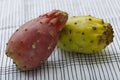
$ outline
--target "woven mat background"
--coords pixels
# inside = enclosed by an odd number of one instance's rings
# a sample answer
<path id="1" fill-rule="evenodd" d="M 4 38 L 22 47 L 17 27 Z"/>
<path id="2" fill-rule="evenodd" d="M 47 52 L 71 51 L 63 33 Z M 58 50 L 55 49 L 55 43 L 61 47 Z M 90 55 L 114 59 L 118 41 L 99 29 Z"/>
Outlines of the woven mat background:
<path id="1" fill-rule="evenodd" d="M 118 0 L 0 0 L 0 80 L 120 80 L 120 1 Z M 114 32 L 114 40 L 112 44 L 111 44 L 106 48 L 102 51 L 96 54 L 90 55 L 86 55 L 75 53 L 69 53 L 56 48 L 53 53 L 49 58 L 46 63 L 34 70 L 28 71 L 23 72 L 18 70 L 10 58 L 6 57 L 5 52 L 6 43 L 14 31 L 21 25 L 25 23 L 25 22 L 38 16 L 49 11 L 54 10 L 52 9 L 57 9 L 65 11 L 69 13 L 70 15 L 68 16 L 79 15 L 92 15 L 102 19 L 112 24 Z"/>

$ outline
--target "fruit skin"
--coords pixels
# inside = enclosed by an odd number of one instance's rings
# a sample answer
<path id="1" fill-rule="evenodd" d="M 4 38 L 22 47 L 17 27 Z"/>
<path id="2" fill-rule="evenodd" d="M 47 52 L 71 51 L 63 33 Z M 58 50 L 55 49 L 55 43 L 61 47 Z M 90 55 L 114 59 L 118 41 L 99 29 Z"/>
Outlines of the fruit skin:
<path id="1" fill-rule="evenodd" d="M 65 26 L 62 31 L 61 31 L 59 40 L 58 45 L 58 47 L 64 50 L 68 51 L 77 52 L 81 53 L 88 54 L 94 53 L 102 50 L 103 49 L 113 41 L 113 31 L 112 26 L 108 23 L 104 22 L 103 20 L 89 15 L 90 16 L 77 16 L 69 17 L 67 22 Z"/>
<path id="2" fill-rule="evenodd" d="M 11 58 L 13 59 L 13 61 L 19 69 L 24 71 L 27 70 L 33 69 L 39 66 L 50 56 L 56 45 L 58 41 L 60 31 L 61 31 L 65 24 L 68 18 L 68 14 L 65 12 L 58 10 L 54 10 L 52 11 L 47 13 L 39 16 L 39 17 L 36 18 L 27 22 L 18 29 L 14 33 L 9 40 L 7 44 L 6 51 L 6 55 Z"/>

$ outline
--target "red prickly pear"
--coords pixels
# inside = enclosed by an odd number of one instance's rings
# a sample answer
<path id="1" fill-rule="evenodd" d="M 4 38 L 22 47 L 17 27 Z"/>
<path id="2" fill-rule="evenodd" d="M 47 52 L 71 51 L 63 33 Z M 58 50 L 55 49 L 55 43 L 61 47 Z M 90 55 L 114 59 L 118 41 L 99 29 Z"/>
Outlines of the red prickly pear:
<path id="1" fill-rule="evenodd" d="M 54 10 L 52 11 L 47 13 L 39 16 L 39 17 L 36 18 L 27 22 L 18 29 L 14 33 L 9 40 L 6 49 L 6 53 L 8 57 L 12 58 L 14 63 L 16 64 L 19 69 L 25 71 L 23 70 L 28 70 L 33 69 L 41 65 L 51 54 L 57 44 L 59 36 L 60 31 L 61 31 L 65 24 L 68 18 L 68 14 L 65 12 L 58 10 Z"/>

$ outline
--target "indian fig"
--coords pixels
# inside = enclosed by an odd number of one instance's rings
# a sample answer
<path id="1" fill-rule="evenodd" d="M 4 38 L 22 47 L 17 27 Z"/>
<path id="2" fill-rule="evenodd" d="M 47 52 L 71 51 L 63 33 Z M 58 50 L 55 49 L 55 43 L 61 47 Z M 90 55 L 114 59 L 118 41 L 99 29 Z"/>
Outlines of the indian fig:
<path id="1" fill-rule="evenodd" d="M 64 50 L 68 51 L 84 53 L 89 54 L 94 52 L 101 51 L 103 49 L 109 44 L 113 41 L 113 31 L 112 26 L 108 23 L 105 22 L 101 19 L 95 17 L 89 16 L 75 16 L 68 18 L 68 20 L 64 28 L 63 29 L 60 34 L 59 42 L 58 43 L 58 47 L 59 47 Z"/>
<path id="2" fill-rule="evenodd" d="M 61 31 L 65 24 L 68 18 L 68 14 L 65 12 L 58 10 L 54 10 L 50 12 L 39 16 L 39 17 L 36 18 L 27 22 L 18 29 L 14 33 L 9 40 L 7 45 L 6 52 L 7 56 L 13 59 L 13 61 L 17 66 L 19 69 L 24 70 L 28 70 L 33 69 L 39 66 L 45 61 L 46 61 L 49 56 L 50 56 L 56 45 L 58 41 L 60 31 Z"/>

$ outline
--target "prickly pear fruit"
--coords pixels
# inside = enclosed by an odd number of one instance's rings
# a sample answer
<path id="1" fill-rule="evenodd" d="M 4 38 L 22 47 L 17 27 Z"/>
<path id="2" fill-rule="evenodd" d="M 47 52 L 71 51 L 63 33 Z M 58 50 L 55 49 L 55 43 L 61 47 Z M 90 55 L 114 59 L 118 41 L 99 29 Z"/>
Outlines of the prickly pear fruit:
<path id="1" fill-rule="evenodd" d="M 102 50 L 103 49 L 109 44 L 113 41 L 113 31 L 112 26 L 108 23 L 105 22 L 101 19 L 95 17 L 89 16 L 74 16 L 69 18 L 68 19 L 68 20 L 65 26 L 62 31 L 61 31 L 59 40 L 58 44 L 58 48 L 59 47 L 64 50 L 69 51 L 75 52 L 84 53 L 88 54 L 97 52 Z"/>
<path id="2" fill-rule="evenodd" d="M 36 18 L 27 22 L 23 25 L 17 30 L 16 31 L 11 37 L 8 42 L 7 46 L 6 51 L 7 56 L 13 59 L 13 61 L 20 70 L 28 70 L 33 69 L 41 65 L 50 55 L 54 49 L 58 41 L 60 31 L 61 31 L 64 26 L 66 22 L 68 17 L 67 13 L 59 10 L 54 10 L 52 11 L 47 13 L 39 16 L 39 17 Z"/>

